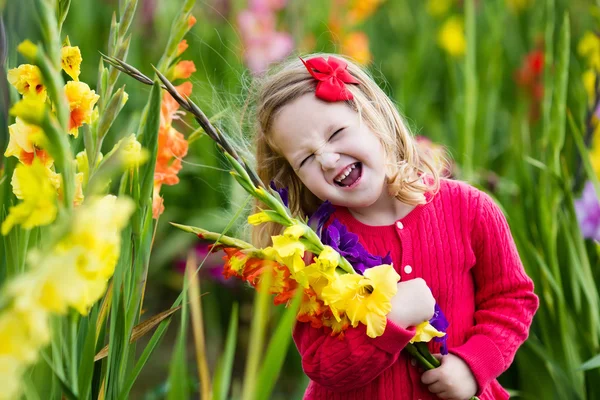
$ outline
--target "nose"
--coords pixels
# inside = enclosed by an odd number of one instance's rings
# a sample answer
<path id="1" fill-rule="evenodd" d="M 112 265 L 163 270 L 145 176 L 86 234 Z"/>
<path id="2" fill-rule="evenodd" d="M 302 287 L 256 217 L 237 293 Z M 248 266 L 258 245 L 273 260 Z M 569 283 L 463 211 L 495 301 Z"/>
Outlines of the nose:
<path id="1" fill-rule="evenodd" d="M 337 153 L 324 152 L 316 154 L 316 160 L 320 163 L 323 170 L 331 169 L 331 168 L 335 167 L 336 163 L 340 159 L 340 155 Z"/>

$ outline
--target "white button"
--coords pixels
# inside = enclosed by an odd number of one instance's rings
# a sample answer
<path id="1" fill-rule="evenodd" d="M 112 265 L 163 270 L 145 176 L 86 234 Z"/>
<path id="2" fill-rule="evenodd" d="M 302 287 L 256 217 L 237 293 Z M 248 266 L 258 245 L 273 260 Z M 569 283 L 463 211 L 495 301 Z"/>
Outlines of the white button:
<path id="1" fill-rule="evenodd" d="M 403 225 L 401 221 L 397 221 L 396 224 L 397 228 L 399 229 L 403 229 Z"/>
<path id="2" fill-rule="evenodd" d="M 411 359 L 411 360 L 410 362 L 412 366 L 416 366 L 416 362 L 417 363 L 415 359 Z"/>
<path id="3" fill-rule="evenodd" d="M 412 271 L 412 267 L 410 265 L 406 265 L 404 268 L 404 272 L 407 274 L 410 274 Z"/>

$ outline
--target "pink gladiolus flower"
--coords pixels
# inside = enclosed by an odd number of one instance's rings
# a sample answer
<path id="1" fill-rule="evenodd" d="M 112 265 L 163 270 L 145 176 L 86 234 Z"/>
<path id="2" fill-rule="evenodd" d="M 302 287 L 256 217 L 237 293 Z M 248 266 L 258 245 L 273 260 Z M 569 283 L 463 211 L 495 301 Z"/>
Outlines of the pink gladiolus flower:
<path id="1" fill-rule="evenodd" d="M 276 11 L 280 10 L 286 6 L 287 0 L 249 0 L 249 8 L 254 11 L 260 12 L 271 11 Z"/>
<path id="2" fill-rule="evenodd" d="M 275 19 L 272 13 L 261 12 L 257 13 L 247 10 L 240 12 L 238 18 L 238 22 L 242 39 L 245 46 L 244 55 L 245 63 L 253 74 L 259 74 L 265 71 L 270 64 L 286 57 L 293 49 L 293 41 L 291 35 L 283 32 L 279 32 L 275 31 Z"/>

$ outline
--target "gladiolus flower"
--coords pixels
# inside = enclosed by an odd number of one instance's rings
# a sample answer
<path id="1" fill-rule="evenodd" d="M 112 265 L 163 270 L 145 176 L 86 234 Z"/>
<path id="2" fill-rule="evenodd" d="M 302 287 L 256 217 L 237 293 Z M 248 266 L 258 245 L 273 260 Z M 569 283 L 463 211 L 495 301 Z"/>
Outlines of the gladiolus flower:
<path id="1" fill-rule="evenodd" d="M 188 48 L 188 45 L 187 40 L 183 39 L 185 40 L 180 41 L 177 47 L 177 50 L 176 55 L 179 56 Z"/>
<path id="2" fill-rule="evenodd" d="M 362 22 L 372 15 L 384 0 L 357 0 L 353 2 L 352 7 L 348 13 L 348 18 L 351 24 L 358 24 Z"/>
<path id="3" fill-rule="evenodd" d="M 416 331 L 415 336 L 411 339 L 410 343 L 419 342 L 428 342 L 435 338 L 440 338 L 446 335 L 445 333 L 439 331 L 432 326 L 429 321 L 425 321 L 416 326 Z"/>
<path id="4" fill-rule="evenodd" d="M 582 234 L 584 238 L 590 238 L 600 243 L 600 203 L 593 184 L 591 181 L 587 181 L 582 192 L 581 197 L 574 201 L 574 205 L 579 226 Z"/>
<path id="5" fill-rule="evenodd" d="M 195 24 L 197 20 L 196 19 L 193 15 L 189 15 L 187 23 L 188 23 L 188 28 L 191 29 Z"/>
<path id="6" fill-rule="evenodd" d="M 306 227 L 299 224 L 296 224 L 286 228 L 283 233 L 284 236 L 290 239 L 297 240 L 301 237 L 305 235 L 307 232 Z"/>
<path id="7" fill-rule="evenodd" d="M 69 126 L 69 133 L 76 137 L 78 136 L 78 128 L 81 127 L 84 123 L 88 124 L 92 122 L 92 115 L 94 106 L 99 99 L 99 95 L 96 95 L 94 90 L 91 90 L 87 84 L 82 82 L 69 81 L 65 87 L 65 93 L 69 102 L 70 115 Z"/>
<path id="8" fill-rule="evenodd" d="M 29 59 L 33 59 L 37 56 L 38 47 L 29 40 L 24 40 L 24 41 L 20 43 L 17 47 L 17 51 L 19 52 L 27 58 Z"/>
<path id="9" fill-rule="evenodd" d="M 42 102 L 46 100 L 46 89 L 42 80 L 41 72 L 37 66 L 29 64 L 23 64 L 8 71 L 8 80 L 17 90 L 21 94 L 25 97 L 33 97 Z"/>
<path id="10" fill-rule="evenodd" d="M 77 81 L 80 74 L 80 67 L 82 60 L 81 53 L 79 47 L 68 46 L 64 46 L 61 50 L 61 65 L 63 69 L 73 80 Z"/>
<path id="11" fill-rule="evenodd" d="M 248 218 L 248 223 L 252 225 L 259 225 L 263 223 L 270 222 L 273 220 L 269 217 L 269 215 L 264 212 L 260 212 L 250 215 Z"/>
<path id="12" fill-rule="evenodd" d="M 597 71 L 600 71 L 600 38 L 595 32 L 587 31 L 584 35 L 580 41 L 577 48 L 578 54 L 586 59 L 587 65 L 591 67 Z"/>
<path id="13" fill-rule="evenodd" d="M 22 164 L 30 165 L 34 158 L 39 158 L 45 167 L 49 167 L 53 164 L 53 160 L 46 151 L 40 148 L 40 144 L 46 141 L 43 131 L 38 126 L 26 124 L 23 120 L 17 117 L 15 123 L 9 126 L 9 133 L 10 137 L 6 152 L 3 154 L 8 157 L 13 156 L 17 157 Z"/>
<path id="14" fill-rule="evenodd" d="M 188 60 L 184 60 L 179 62 L 174 66 L 172 74 L 171 73 L 172 80 L 182 79 L 186 79 L 190 77 L 195 71 L 196 73 L 196 68 L 194 62 Z"/>
<path id="15" fill-rule="evenodd" d="M 164 205 L 164 199 L 160 195 L 161 184 L 155 181 L 154 183 L 153 192 L 153 201 L 152 206 L 153 218 L 156 219 L 163 213 L 165 208 Z"/>
<path id="16" fill-rule="evenodd" d="M 587 95 L 589 107 L 593 107 L 596 95 L 596 85 L 597 73 L 592 69 L 587 69 L 583 74 L 582 78 L 584 87 Z"/>
<path id="17" fill-rule="evenodd" d="M 121 139 L 115 144 L 114 148 L 121 152 L 121 160 L 123 160 L 124 169 L 130 169 L 135 168 L 147 161 L 149 156 L 147 150 L 143 148 L 136 138 L 135 134 L 133 133 Z"/>
<path id="18" fill-rule="evenodd" d="M 355 60 L 360 64 L 365 65 L 371 61 L 372 57 L 369 48 L 369 40 L 367 35 L 363 32 L 353 32 L 345 36 L 341 44 L 341 53 L 345 54 Z"/>
<path id="19" fill-rule="evenodd" d="M 438 43 L 443 50 L 453 57 L 460 57 L 464 55 L 466 50 L 466 41 L 464 31 L 463 21 L 458 16 L 451 16 L 444 24 L 441 28 L 438 35 Z"/>
<path id="20" fill-rule="evenodd" d="M 46 104 L 40 97 L 28 96 L 17 102 L 10 110 L 10 114 L 21 119 L 25 122 L 32 125 L 41 126 L 46 115 Z"/>
<path id="21" fill-rule="evenodd" d="M 55 187 L 51 184 L 49 169 L 44 167 L 42 163 L 38 159 L 34 159 L 30 166 L 21 164 L 17 165 L 13 176 L 18 182 L 20 193 L 23 201 L 9 209 L 9 213 L 1 227 L 2 234 L 5 235 L 11 230 L 14 225 L 20 224 L 26 229 L 30 229 L 36 226 L 41 226 L 49 224 L 54 221 L 57 213 L 56 198 L 57 196 Z"/>
<path id="22" fill-rule="evenodd" d="M 365 270 L 364 277 L 357 274 L 345 274 L 340 276 L 323 289 L 322 296 L 325 304 L 329 306 L 335 318 L 339 321 L 341 312 L 345 312 L 354 327 L 360 322 L 367 326 L 367 335 L 373 338 L 381 335 L 385 329 L 386 323 L 386 315 L 391 311 L 391 304 L 390 300 L 395 294 L 397 290 L 397 283 L 400 278 L 391 265 L 382 265 Z"/>

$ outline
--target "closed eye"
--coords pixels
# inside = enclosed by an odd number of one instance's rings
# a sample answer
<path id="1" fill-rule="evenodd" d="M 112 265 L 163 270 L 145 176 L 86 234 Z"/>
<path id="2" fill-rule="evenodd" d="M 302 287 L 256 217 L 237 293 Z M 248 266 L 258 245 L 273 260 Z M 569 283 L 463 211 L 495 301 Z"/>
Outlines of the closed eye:
<path id="1" fill-rule="evenodd" d="M 341 128 L 336 131 L 330 136 L 329 140 L 331 140 L 344 130 L 346 128 Z"/>
<path id="2" fill-rule="evenodd" d="M 313 158 L 314 154 L 312 154 L 310 155 L 304 159 L 303 159 L 298 168 L 299 170 L 312 156 Z"/>

